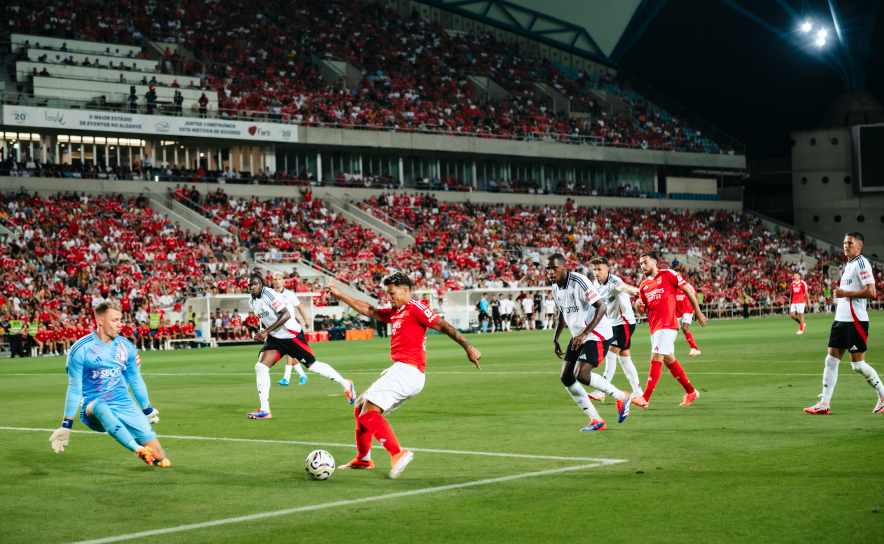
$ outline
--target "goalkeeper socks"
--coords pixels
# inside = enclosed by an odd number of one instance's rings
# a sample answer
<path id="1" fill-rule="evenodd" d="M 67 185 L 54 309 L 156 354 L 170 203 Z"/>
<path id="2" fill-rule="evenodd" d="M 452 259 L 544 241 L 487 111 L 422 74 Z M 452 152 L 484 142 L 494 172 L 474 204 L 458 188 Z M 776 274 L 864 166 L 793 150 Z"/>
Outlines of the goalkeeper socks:
<path id="1" fill-rule="evenodd" d="M 285 365 L 285 370 L 284 379 L 288 381 L 291 377 L 292 365 Z"/>
<path id="2" fill-rule="evenodd" d="M 647 401 L 649 401 L 658 382 L 661 376 L 663 363 L 662 361 L 653 361 L 652 359 L 651 363 L 648 381 L 642 397 Z"/>
<path id="3" fill-rule="evenodd" d="M 831 399 L 838 376 L 838 369 L 840 360 L 830 355 L 825 358 L 825 366 L 823 380 L 822 402 L 829 403 Z"/>
<path id="4" fill-rule="evenodd" d="M 586 391 L 579 382 L 575 381 L 572 385 L 566 387 L 566 389 L 581 409 L 588 415 L 591 420 L 602 420 L 601 416 L 594 407 L 591 402 Z"/>
<path id="5" fill-rule="evenodd" d="M 269 397 L 271 381 L 270 378 L 270 368 L 260 362 L 255 364 L 257 387 L 262 411 L 269 412 Z"/>
<path id="6" fill-rule="evenodd" d="M 694 388 L 690 383 L 686 375 L 683 368 L 677 360 L 666 365 L 672 375 L 683 387 L 688 394 L 692 393 L 696 390 Z"/>
<path id="7" fill-rule="evenodd" d="M 120 421 L 104 401 L 97 401 L 92 406 L 92 412 L 95 417 L 102 425 L 107 433 L 114 437 L 119 443 L 134 452 L 139 446 L 127 429 Z"/>
<path id="8" fill-rule="evenodd" d="M 687 341 L 693 350 L 694 349 L 699 350 L 694 340 L 692 333 L 688 332 L 685 332 L 685 337 Z"/>
<path id="9" fill-rule="evenodd" d="M 602 391 L 608 395 L 612 396 L 616 400 L 623 400 L 626 396 L 624 392 L 616 388 L 608 381 L 603 378 L 603 377 L 596 374 L 590 373 L 590 381 L 589 386 L 597 390 Z"/>
<path id="10" fill-rule="evenodd" d="M 630 357 L 626 357 L 620 356 L 619 358 L 621 366 L 632 388 L 633 394 L 641 397 L 642 393 L 639 378 L 636 368 Z"/>
<path id="11" fill-rule="evenodd" d="M 401 450 L 399 443 L 389 424 L 382 414 L 373 411 L 369 411 L 359 417 L 359 421 L 387 450 L 393 456 L 397 455 Z"/>
<path id="12" fill-rule="evenodd" d="M 617 355 L 609 351 L 605 358 L 605 366 L 603 376 L 605 380 L 610 382 L 615 374 L 617 361 Z"/>
<path id="13" fill-rule="evenodd" d="M 370 460 L 371 456 L 372 434 L 360 421 L 361 408 L 355 408 L 354 413 L 356 421 L 356 429 L 357 459 L 364 461 Z"/>
<path id="14" fill-rule="evenodd" d="M 343 378 L 330 366 L 328 364 L 317 361 L 308 367 L 309 370 L 337 383 L 346 390 L 349 386 L 349 382 Z"/>
<path id="15" fill-rule="evenodd" d="M 302 365 L 296 363 L 293 367 L 296 370 L 300 377 L 305 377 L 306 375 L 302 367 Z"/>
<path id="16" fill-rule="evenodd" d="M 854 371 L 862 375 L 866 380 L 876 391 L 880 397 L 884 397 L 884 387 L 876 371 L 864 361 L 857 362 L 850 362 Z"/>

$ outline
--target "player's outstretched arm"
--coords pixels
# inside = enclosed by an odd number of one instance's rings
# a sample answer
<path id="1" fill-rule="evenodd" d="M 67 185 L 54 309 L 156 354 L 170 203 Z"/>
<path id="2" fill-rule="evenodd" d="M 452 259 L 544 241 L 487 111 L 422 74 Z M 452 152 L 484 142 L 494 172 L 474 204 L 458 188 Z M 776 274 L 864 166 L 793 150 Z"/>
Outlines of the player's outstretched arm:
<path id="1" fill-rule="evenodd" d="M 616 288 L 617 290 L 628 294 L 632 296 L 635 296 L 639 294 L 639 289 L 633 286 L 623 283 L 619 283 Z"/>
<path id="2" fill-rule="evenodd" d="M 359 313 L 373 319 L 381 320 L 376 308 L 372 305 L 364 301 L 359 300 L 344 294 L 340 290 L 335 284 L 333 280 L 329 280 L 329 293 Z"/>
<path id="3" fill-rule="evenodd" d="M 566 324 L 564 318 L 563 313 L 559 310 L 558 320 L 556 329 L 554 337 L 554 351 L 557 356 L 561 359 L 566 352 L 562 350 L 559 341 L 560 336 Z"/>
<path id="4" fill-rule="evenodd" d="M 281 326 L 292 317 L 287 308 L 283 307 L 276 321 L 265 329 L 259 332 L 255 336 L 255 341 L 264 341 L 267 337 L 271 331 L 275 330 Z"/>
<path id="5" fill-rule="evenodd" d="M 686 283 L 679 288 L 686 294 L 693 307 L 695 315 L 700 325 L 704 327 L 707 322 L 707 318 L 702 312 L 699 305 L 698 300 L 695 293 L 693 289 L 689 284 Z"/>
<path id="6" fill-rule="evenodd" d="M 470 361 L 481 371 L 479 361 L 481 357 L 481 352 L 471 345 L 463 336 L 459 331 L 441 317 L 440 316 L 430 328 L 445 334 L 464 348 Z"/>

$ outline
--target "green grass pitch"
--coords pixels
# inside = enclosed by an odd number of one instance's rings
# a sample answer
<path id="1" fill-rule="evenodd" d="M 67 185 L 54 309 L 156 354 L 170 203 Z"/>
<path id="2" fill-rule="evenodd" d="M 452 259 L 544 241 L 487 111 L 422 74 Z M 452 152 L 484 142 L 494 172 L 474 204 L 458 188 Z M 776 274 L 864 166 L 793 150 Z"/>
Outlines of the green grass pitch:
<path id="1" fill-rule="evenodd" d="M 811 316 L 804 336 L 795 336 L 796 325 L 787 317 L 710 322 L 706 329 L 692 328 L 703 355 L 691 358 L 682 334 L 676 342 L 677 355 L 702 396 L 690 407 L 678 407 L 684 391 L 665 370 L 647 412 L 634 406 L 625 423 L 618 425 L 613 401 L 598 406 L 608 425 L 606 432 L 580 433 L 587 420 L 557 379 L 561 362 L 552 353 L 552 331 L 469 336 L 483 354 L 481 372 L 472 368 L 460 347 L 441 335 L 427 338 L 428 370 L 425 390 L 388 418 L 404 447 L 526 455 L 522 457 L 420 451 L 399 480 L 388 480 L 389 454 L 375 442 L 375 471 L 338 471 L 324 483 L 307 479 L 303 460 L 312 449 L 327 449 L 340 465 L 355 457 L 353 411 L 338 386 L 312 373 L 306 386 L 277 387 L 283 367 L 272 369 L 272 421 L 249 421 L 244 414 L 258 407 L 254 370 L 258 346 L 145 353 L 141 364 L 152 402 L 162 413 L 156 429 L 173 465 L 168 470 L 145 466 L 106 434 L 75 432 L 65 453 L 54 454 L 47 439 L 61 419 L 66 383 L 63 357 L 0 361 L 0 517 L 0 542 L 78 542 L 303 507 L 320 506 L 292 513 L 141 538 L 165 543 L 322 542 L 561 542 L 565 541 L 708 542 L 884 542 L 884 415 L 873 415 L 875 392 L 843 361 L 830 417 L 803 414 L 819 394 L 831 316 Z M 379 340 L 314 344 L 316 354 L 363 390 L 389 365 L 389 342 Z M 646 324 L 636 330 L 632 352 L 642 380 L 647 379 L 650 347 Z M 868 361 L 884 373 L 881 315 L 873 312 Z M 463 486 L 468 483 L 594 464 L 581 458 L 622 459 L 626 462 Z M 629 386 L 619 367 L 613 383 Z M 198 440 L 185 437 L 233 438 L 243 441 Z"/>

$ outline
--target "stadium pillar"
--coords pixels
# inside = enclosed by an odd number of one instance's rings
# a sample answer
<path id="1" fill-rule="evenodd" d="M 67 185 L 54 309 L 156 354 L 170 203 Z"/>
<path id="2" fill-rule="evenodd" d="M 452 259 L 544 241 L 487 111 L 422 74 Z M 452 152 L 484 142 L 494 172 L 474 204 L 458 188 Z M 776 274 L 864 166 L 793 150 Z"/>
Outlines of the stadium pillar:
<path id="1" fill-rule="evenodd" d="M 288 156 L 287 149 L 284 154 L 284 169 L 287 174 L 288 171 Z"/>
<path id="2" fill-rule="evenodd" d="M 477 190 L 477 173 L 476 164 L 475 160 L 473 160 L 471 166 L 472 187 Z"/>
<path id="3" fill-rule="evenodd" d="M 239 172 L 241 173 L 243 169 L 243 163 L 242 150 L 243 150 L 242 146 L 237 147 L 239 167 Z"/>
<path id="4" fill-rule="evenodd" d="M 33 160 L 34 156 L 33 155 L 34 151 L 33 150 L 33 133 L 32 133 L 30 134 L 29 135 L 29 160 Z"/>
<path id="5" fill-rule="evenodd" d="M 58 140 L 58 136 L 56 134 L 55 139 L 55 146 L 56 152 L 55 152 L 57 164 L 61 164 L 63 162 L 61 157 L 60 150 L 60 145 Z"/>
<path id="6" fill-rule="evenodd" d="M 142 172 L 142 180 L 144 177 L 143 165 L 144 157 L 144 148 L 143 141 L 139 141 L 139 162 L 140 160 L 139 167 L 141 168 Z"/>
<path id="7" fill-rule="evenodd" d="M 95 140 L 93 137 L 93 143 L 92 147 L 93 155 L 93 166 L 97 166 L 97 143 L 96 145 Z"/>
<path id="8" fill-rule="evenodd" d="M 322 177 L 322 160 L 321 151 L 317 151 L 316 168 L 317 169 L 316 176 L 317 183 L 321 185 Z"/>
<path id="9" fill-rule="evenodd" d="M 403 159 L 401 155 L 399 155 L 398 158 L 398 170 L 400 186 L 404 186 L 404 166 Z"/>
<path id="10" fill-rule="evenodd" d="M 173 146 L 173 150 L 174 150 L 173 154 L 174 166 L 177 167 L 179 162 L 178 152 L 179 146 L 177 141 L 175 141 Z"/>
<path id="11" fill-rule="evenodd" d="M 162 168 L 166 168 L 167 164 L 167 142 L 163 141 L 162 144 L 162 155 L 163 163 Z"/>
<path id="12" fill-rule="evenodd" d="M 189 147 L 185 147 L 185 168 L 187 169 L 191 169 L 190 163 L 189 152 Z"/>
<path id="13" fill-rule="evenodd" d="M 109 153 L 109 146 L 107 143 L 107 137 L 105 140 L 104 150 L 105 166 L 105 167 L 109 166 L 109 162 L 110 158 Z"/>
<path id="14" fill-rule="evenodd" d="M 46 161 L 47 148 L 46 139 L 46 135 L 41 135 L 41 162 L 45 163 Z"/>
<path id="15" fill-rule="evenodd" d="M 200 148 L 197 146 L 195 150 L 195 158 L 197 162 L 197 168 L 195 169 L 199 169 L 201 167 L 201 163 Z"/>
<path id="16" fill-rule="evenodd" d="M 157 165 L 156 148 L 155 142 L 151 142 L 151 164 L 152 168 L 156 168 Z"/>
<path id="17" fill-rule="evenodd" d="M 116 147 L 116 157 L 117 161 L 116 165 L 119 169 L 121 165 L 121 153 L 120 149 L 119 140 L 118 139 L 118 144 Z"/>

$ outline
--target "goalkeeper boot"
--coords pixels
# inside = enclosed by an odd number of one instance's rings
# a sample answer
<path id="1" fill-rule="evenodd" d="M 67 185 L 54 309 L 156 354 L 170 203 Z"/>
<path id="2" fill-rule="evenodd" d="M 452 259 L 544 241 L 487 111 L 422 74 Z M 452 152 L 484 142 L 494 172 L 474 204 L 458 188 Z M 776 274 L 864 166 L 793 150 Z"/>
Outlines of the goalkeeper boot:
<path id="1" fill-rule="evenodd" d="M 168 458 L 164 458 L 163 460 L 154 460 L 152 464 L 155 466 L 163 467 L 167 467 L 171 466 L 171 463 Z"/>
<path id="2" fill-rule="evenodd" d="M 142 460 L 149 465 L 153 464 L 155 460 L 151 448 L 146 446 L 143 446 L 136 449 L 135 456 Z"/>

